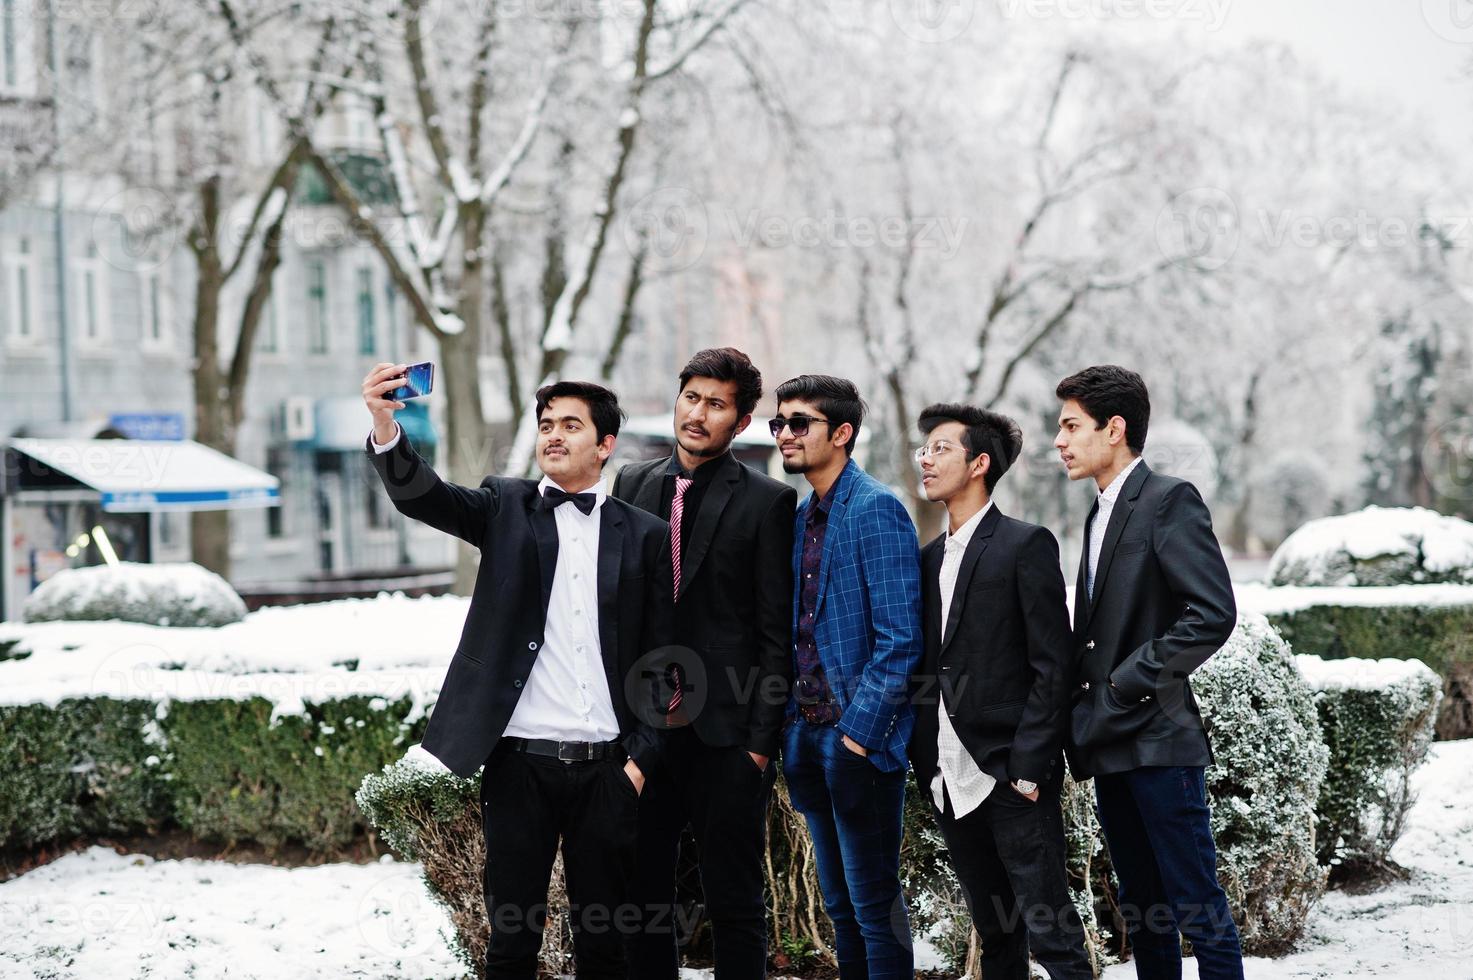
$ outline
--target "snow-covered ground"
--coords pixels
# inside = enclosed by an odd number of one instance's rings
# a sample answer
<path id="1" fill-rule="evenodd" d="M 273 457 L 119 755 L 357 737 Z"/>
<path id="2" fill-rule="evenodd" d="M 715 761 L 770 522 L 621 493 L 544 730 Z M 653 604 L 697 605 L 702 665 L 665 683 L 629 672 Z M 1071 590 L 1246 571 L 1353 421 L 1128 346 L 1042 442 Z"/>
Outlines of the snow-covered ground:
<path id="1" fill-rule="evenodd" d="M 388 861 L 367 865 L 342 864 L 293 869 L 192 860 L 158 861 L 96 847 L 58 860 L 0 886 L 0 978 L 66 980 L 103 977 L 304 980 L 328 976 L 415 980 L 449 980 L 463 975 L 442 938 L 449 921 L 425 894 L 416 865 Z M 1361 896 L 1331 892 L 1316 910 L 1300 952 L 1278 960 L 1254 959 L 1247 964 L 1248 979 L 1379 977 L 1388 980 L 1469 980 L 1473 967 L 1473 740 L 1434 744 L 1430 762 L 1414 777 L 1419 799 L 1392 857 L 1413 871 L 1412 880 Z M 1107 980 L 1126 980 L 1135 974 L 1127 963 L 1107 970 Z M 709 977 L 709 973 L 687 971 L 688 978 Z M 1197 976 L 1189 960 L 1185 977 Z"/>

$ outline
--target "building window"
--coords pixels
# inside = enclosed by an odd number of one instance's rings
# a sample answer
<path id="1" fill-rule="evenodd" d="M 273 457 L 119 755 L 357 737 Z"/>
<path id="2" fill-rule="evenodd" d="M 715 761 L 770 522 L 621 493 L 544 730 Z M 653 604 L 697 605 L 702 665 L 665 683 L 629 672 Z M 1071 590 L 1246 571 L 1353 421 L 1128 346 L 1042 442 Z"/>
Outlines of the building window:
<path id="1" fill-rule="evenodd" d="M 35 301 L 37 278 L 35 257 L 32 253 L 29 239 L 23 237 L 19 239 L 16 253 L 6 259 L 6 282 L 8 297 L 9 336 L 15 342 L 23 344 L 36 340 Z"/>
<path id="2" fill-rule="evenodd" d="M 366 523 L 370 529 L 387 529 L 391 527 L 391 510 L 381 481 L 369 462 L 364 458 L 364 478 L 361 482 L 365 492 L 364 500 Z"/>
<path id="3" fill-rule="evenodd" d="M 82 320 L 82 340 L 87 344 L 96 345 L 106 341 L 109 330 L 105 273 L 95 245 L 89 245 L 86 252 L 86 258 L 80 265 L 79 285 L 81 290 L 80 309 Z"/>
<path id="4" fill-rule="evenodd" d="M 357 274 L 357 295 L 359 346 L 359 354 L 370 355 L 375 353 L 375 338 L 376 328 L 372 270 L 368 267 L 360 267 Z"/>
<path id="5" fill-rule="evenodd" d="M 0 0 L 0 69 L 3 69 L 3 80 L 6 88 L 13 90 L 18 86 L 18 66 L 17 62 L 19 46 L 16 0 Z"/>
<path id="6" fill-rule="evenodd" d="M 267 538 L 275 540 L 286 536 L 285 510 L 287 501 L 288 467 L 289 462 L 288 449 L 282 445 L 267 448 L 265 466 L 266 472 L 280 481 L 278 506 L 263 508 L 265 514 Z"/>
<path id="7" fill-rule="evenodd" d="M 319 261 L 314 261 L 308 264 L 308 300 L 307 307 L 309 343 L 309 353 L 324 354 L 329 351 L 329 325 L 327 303 L 327 275 L 325 263 Z"/>
<path id="8" fill-rule="evenodd" d="M 256 339 L 256 348 L 259 353 L 272 354 L 280 351 L 280 334 L 277 298 L 275 284 L 273 276 L 272 289 L 266 300 L 257 328 Z"/>
<path id="9" fill-rule="evenodd" d="M 32 0 L 0 0 L 0 90 L 8 94 L 27 96 L 35 94 L 32 39 L 35 34 L 35 20 Z"/>

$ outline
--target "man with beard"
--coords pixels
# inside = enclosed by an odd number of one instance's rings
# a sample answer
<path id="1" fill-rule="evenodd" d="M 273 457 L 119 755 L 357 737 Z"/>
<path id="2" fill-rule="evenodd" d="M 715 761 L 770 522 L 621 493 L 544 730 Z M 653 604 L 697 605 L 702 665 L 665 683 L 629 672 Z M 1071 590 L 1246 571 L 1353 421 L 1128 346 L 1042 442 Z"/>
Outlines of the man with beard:
<path id="1" fill-rule="evenodd" d="M 841 980 L 911 980 L 915 968 L 908 915 L 899 875 L 907 747 L 915 717 L 908 689 L 922 654 L 919 553 L 916 531 L 903 502 L 851 458 L 865 408 L 852 381 L 824 375 L 803 375 L 778 387 L 778 415 L 770 422 L 788 473 L 802 473 L 813 490 L 796 515 L 793 560 L 795 575 L 793 716 L 784 736 L 783 767 L 791 801 L 809 825 L 826 910 L 835 928 L 835 949 Z"/>
<path id="2" fill-rule="evenodd" d="M 674 410 L 675 452 L 669 457 L 625 466 L 615 480 L 613 495 L 670 522 L 675 603 L 675 643 L 688 649 L 671 669 L 666 765 L 648 784 L 642 801 L 635 899 L 646 918 L 630 949 L 630 980 L 675 980 L 678 974 L 675 875 L 682 830 L 690 825 L 698 845 L 706 912 L 712 922 L 716 980 L 763 978 L 767 959 L 763 884 L 767 800 L 773 781 L 791 670 L 789 647 L 792 601 L 791 554 L 796 491 L 738 461 L 730 451 L 734 438 L 748 427 L 762 391 L 762 376 L 743 352 L 724 347 L 698 352 L 682 371 Z"/>

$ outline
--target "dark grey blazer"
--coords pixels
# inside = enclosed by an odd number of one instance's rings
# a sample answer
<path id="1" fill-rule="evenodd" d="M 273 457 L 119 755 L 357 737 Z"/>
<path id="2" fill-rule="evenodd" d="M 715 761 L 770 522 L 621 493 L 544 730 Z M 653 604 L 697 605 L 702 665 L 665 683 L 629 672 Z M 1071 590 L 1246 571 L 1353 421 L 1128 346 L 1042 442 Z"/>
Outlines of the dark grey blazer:
<path id="1" fill-rule="evenodd" d="M 1067 756 L 1076 779 L 1147 766 L 1208 765 L 1213 756 L 1188 677 L 1227 641 L 1236 624 L 1236 607 L 1229 575 L 1205 504 L 1195 487 L 1182 480 L 1154 473 L 1143 461 L 1128 477 L 1112 511 L 1099 557 L 1093 602 L 1085 588 L 1088 554 L 1081 555 L 1074 609 L 1074 638 L 1078 679 Z M 1084 528 L 1086 543 L 1098 505 Z"/>

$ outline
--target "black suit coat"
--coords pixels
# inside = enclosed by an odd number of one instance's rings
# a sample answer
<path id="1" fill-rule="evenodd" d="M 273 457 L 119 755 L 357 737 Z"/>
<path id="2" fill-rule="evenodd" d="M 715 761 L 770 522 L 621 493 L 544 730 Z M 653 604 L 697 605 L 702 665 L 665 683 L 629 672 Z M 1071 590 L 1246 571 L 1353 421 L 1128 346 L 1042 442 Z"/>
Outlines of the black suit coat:
<path id="1" fill-rule="evenodd" d="M 1048 529 L 1002 515 L 995 503 L 976 528 L 963 555 L 943 637 L 941 630 L 941 598 L 939 575 L 945 552 L 945 532 L 922 549 L 922 584 L 925 657 L 916 681 L 917 720 L 908 751 L 921 788 L 927 792 L 937 767 L 937 696 L 941 699 L 959 739 L 980 768 L 1005 785 L 1019 778 L 1050 785 L 1063 780 L 1062 750 L 1066 735 L 1073 685 L 1071 673 L 1073 654 L 1058 544 Z"/>
<path id="2" fill-rule="evenodd" d="M 1155 473 L 1142 461 L 1126 480 L 1112 511 L 1099 554 L 1093 602 L 1086 589 L 1087 545 L 1095 509 L 1085 527 L 1086 552 L 1081 557 L 1075 598 L 1074 634 L 1079 682 L 1072 716 L 1069 761 L 1076 778 L 1126 771 L 1144 766 L 1207 765 L 1213 760 L 1209 742 L 1188 677 L 1227 641 L 1236 624 L 1236 605 L 1228 571 L 1204 502 L 1192 483 Z"/>
<path id="3" fill-rule="evenodd" d="M 791 486 L 760 473 L 728 454 L 707 486 L 683 553 L 681 591 L 674 610 L 674 641 L 695 651 L 706 691 L 687 696 L 695 732 L 709 746 L 742 746 L 759 755 L 777 756 L 792 674 L 792 550 L 797 493 Z M 625 465 L 616 478 L 612 494 L 658 516 L 669 457 Z M 688 687 L 693 672 L 685 670 Z"/>
<path id="4" fill-rule="evenodd" d="M 473 489 L 444 481 L 416 451 L 402 429 L 399 442 L 389 451 L 376 455 L 370 441 L 366 451 L 398 511 L 481 548 L 481 559 L 466 622 L 422 740 L 423 747 L 459 776 L 471 776 L 483 763 L 506 728 L 542 646 L 558 551 L 558 533 L 553 511 L 540 509 L 537 481 L 489 476 Z M 670 614 L 667 524 L 609 496 L 601 508 L 598 563 L 599 629 L 605 672 L 626 751 L 647 774 L 660 763 L 660 734 L 649 723 L 653 716 L 655 683 L 637 676 L 641 656 L 668 643 Z"/>

